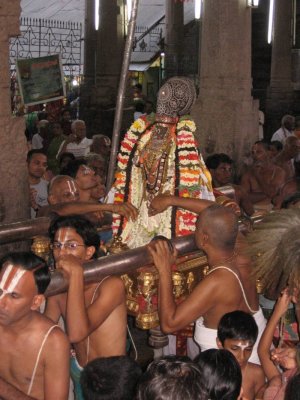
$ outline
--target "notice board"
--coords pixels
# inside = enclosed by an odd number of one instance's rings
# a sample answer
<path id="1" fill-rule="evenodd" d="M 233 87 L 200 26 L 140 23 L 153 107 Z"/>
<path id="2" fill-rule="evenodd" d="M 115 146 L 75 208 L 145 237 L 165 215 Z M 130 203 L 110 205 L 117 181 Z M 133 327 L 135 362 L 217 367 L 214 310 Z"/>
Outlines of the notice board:
<path id="1" fill-rule="evenodd" d="M 61 62 L 60 55 L 56 54 L 43 57 L 27 59 L 20 59 L 16 60 L 17 74 L 20 92 L 24 105 L 33 105 L 41 103 L 44 103 L 64 98 L 65 96 L 65 88 L 63 72 Z"/>

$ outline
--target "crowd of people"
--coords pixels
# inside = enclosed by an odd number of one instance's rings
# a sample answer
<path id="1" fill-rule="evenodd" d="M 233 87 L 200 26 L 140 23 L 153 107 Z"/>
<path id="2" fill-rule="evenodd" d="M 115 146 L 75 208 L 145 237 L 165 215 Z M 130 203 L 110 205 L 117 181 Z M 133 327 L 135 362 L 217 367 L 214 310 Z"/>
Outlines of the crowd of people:
<path id="1" fill-rule="evenodd" d="M 212 197 L 222 195 L 222 187 L 229 185 L 233 187 L 239 212 L 249 217 L 257 212 L 297 207 L 300 197 L 298 190 L 300 151 L 299 121 L 290 115 L 283 116 L 282 125 L 269 142 L 262 140 L 253 143 L 251 164 L 244 167 L 238 176 L 233 160 L 224 153 L 209 155 L 200 170 L 202 189 L 207 187 L 207 198 L 199 198 L 160 190 L 161 179 L 167 179 L 163 172 L 151 187 L 154 172 L 164 171 L 166 155 L 171 154 L 173 136 L 164 136 L 168 129 L 165 124 L 180 124 L 173 116 L 157 119 L 153 131 L 154 142 L 139 151 L 140 160 L 131 162 L 138 168 L 145 167 L 144 182 L 149 195 L 142 206 L 148 208 L 143 221 L 158 215 L 172 216 L 173 210 L 185 210 L 198 218 L 194 227 L 196 244 L 207 256 L 208 272 L 187 297 L 179 303 L 173 298 L 172 269 L 176 262 L 177 252 L 166 238 L 154 237 L 147 248 L 159 275 L 158 310 L 161 330 L 171 336 L 191 323 L 195 324 L 195 351 L 189 356 L 166 355 L 152 361 L 145 370 L 131 358 L 126 345 L 128 332 L 125 285 L 120 276 L 108 276 L 96 283 L 85 284 L 83 264 L 102 255 L 101 245 L 112 238 L 112 213 L 133 224 L 140 219 L 141 210 L 124 196 L 124 202 L 107 201 L 105 184 L 111 144 L 110 138 L 100 134 L 87 139 L 85 121 L 71 119 L 70 111 L 63 109 L 58 120 L 49 120 L 44 112 L 37 116 L 35 134 L 27 133 L 29 148 L 27 160 L 31 218 L 49 216 L 51 220 L 49 231 L 52 265 L 31 252 L 8 253 L 1 261 L 0 284 L 0 398 L 4 400 L 64 400 L 72 397 L 69 383 L 72 378 L 75 400 L 243 400 L 296 400 L 300 398 L 300 352 L 296 344 L 275 348 L 272 344 L 280 322 L 292 303 L 298 304 L 299 281 L 295 282 L 293 292 L 287 287 L 281 288 L 274 310 L 267 324 L 261 307 L 246 239 L 239 231 L 236 210 L 216 203 Z M 46 298 L 45 294 L 50 282 L 53 268 L 59 269 L 68 281 L 68 291 Z M 149 102 L 148 109 L 136 108 L 137 126 L 143 113 L 152 110 Z M 110 227 L 105 233 L 96 231 L 96 224 Z M 164 147 L 163 156 L 157 151 L 157 144 Z M 206 171 L 207 166 L 212 179 L 212 189 Z M 299 217 L 296 209 L 290 218 Z"/>

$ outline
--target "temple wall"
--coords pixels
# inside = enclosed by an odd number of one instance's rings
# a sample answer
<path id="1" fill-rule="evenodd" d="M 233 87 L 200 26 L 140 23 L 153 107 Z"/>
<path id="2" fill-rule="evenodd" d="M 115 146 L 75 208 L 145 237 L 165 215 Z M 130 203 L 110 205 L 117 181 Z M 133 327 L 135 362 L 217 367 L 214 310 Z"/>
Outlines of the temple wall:
<path id="1" fill-rule="evenodd" d="M 0 90 L 1 94 L 0 99 L 0 146 L 1 150 L 0 163 L 0 171 L 1 175 L 0 184 L 0 224 L 18 221 L 29 217 L 29 208 L 28 183 L 26 163 L 26 155 L 27 151 L 26 140 L 24 133 L 25 127 L 25 123 L 24 118 L 11 116 L 9 53 L 9 37 L 19 34 L 20 0 L 0 0 Z M 7 246 L 0 246 L 0 255 L 4 253 L 8 248 Z M 15 247 L 20 248 L 20 243 Z M 13 246 L 8 247 L 12 249 Z"/>
<path id="2" fill-rule="evenodd" d="M 251 9 L 246 7 L 245 1 L 241 0 L 204 0 L 202 27 L 200 34 L 201 46 L 200 69 L 199 73 L 200 93 L 192 112 L 197 124 L 201 152 L 206 156 L 218 152 L 223 152 L 234 158 L 240 166 L 243 156 L 251 149 L 251 144 L 258 140 L 258 102 L 253 100 L 251 93 L 252 86 L 251 71 Z"/>

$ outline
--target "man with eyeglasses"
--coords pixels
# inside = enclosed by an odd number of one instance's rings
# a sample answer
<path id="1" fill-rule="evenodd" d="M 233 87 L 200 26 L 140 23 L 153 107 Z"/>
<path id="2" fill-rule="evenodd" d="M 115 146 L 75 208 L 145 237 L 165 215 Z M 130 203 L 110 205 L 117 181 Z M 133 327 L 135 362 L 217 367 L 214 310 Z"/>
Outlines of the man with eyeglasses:
<path id="1" fill-rule="evenodd" d="M 77 216 L 60 217 L 52 223 L 49 229 L 49 235 L 52 242 L 53 254 L 57 269 L 62 269 L 69 280 L 69 288 L 67 293 L 62 294 L 48 298 L 45 315 L 57 323 L 60 316 L 64 318 L 70 342 L 72 343 L 75 353 L 71 360 L 71 374 L 75 388 L 76 400 L 84 398 L 80 392 L 80 374 L 84 366 L 90 361 L 96 358 L 125 355 L 127 318 L 125 290 L 123 282 L 119 277 L 113 276 L 105 278 L 100 283 L 84 285 L 84 281 L 82 263 L 96 257 L 99 246 L 99 239 L 96 229 L 86 218 Z"/>

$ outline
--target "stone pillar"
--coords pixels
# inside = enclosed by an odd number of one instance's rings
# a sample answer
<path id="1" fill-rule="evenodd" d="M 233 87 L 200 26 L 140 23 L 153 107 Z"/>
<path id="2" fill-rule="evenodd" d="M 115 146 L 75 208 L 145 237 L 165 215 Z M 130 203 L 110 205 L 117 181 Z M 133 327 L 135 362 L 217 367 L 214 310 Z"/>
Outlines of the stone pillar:
<path id="1" fill-rule="evenodd" d="M 19 34 L 20 0 L 0 0 L 0 90 L 1 94 L 0 99 L 0 145 L 1 149 L 0 166 L 1 175 L 0 186 L 0 223 L 7 223 L 19 221 L 23 219 L 29 218 L 29 211 L 28 180 L 26 164 L 26 155 L 27 151 L 26 140 L 24 133 L 25 129 L 24 117 L 13 117 L 11 111 L 10 86 L 9 51 L 9 37 Z M 0 255 L 3 255 L 8 249 L 12 250 L 13 246 L 0 246 Z M 20 244 L 15 247 L 20 249 Z"/>
<path id="2" fill-rule="evenodd" d="M 86 23 L 86 36 L 88 40 L 86 46 L 91 44 L 92 48 L 85 51 L 85 61 L 86 67 L 85 84 L 82 89 L 82 100 L 81 104 L 82 112 L 82 118 L 86 120 L 88 131 L 88 135 L 91 136 L 96 133 L 102 133 L 110 135 L 112 131 L 114 111 L 123 57 L 124 44 L 125 44 L 124 4 L 123 0 L 100 0 L 99 15 L 99 28 L 97 32 L 94 28 L 94 12 L 91 7 L 92 2 L 86 1 L 87 6 Z"/>
<path id="3" fill-rule="evenodd" d="M 253 101 L 251 94 L 252 83 L 251 78 L 251 9 L 246 7 L 246 0 L 204 0 L 202 19 L 200 70 L 199 74 L 200 82 L 200 93 L 192 112 L 196 122 L 201 151 L 206 156 L 218 152 L 223 152 L 234 158 L 239 166 L 244 155 L 249 152 L 253 142 L 258 139 L 258 103 Z"/>
<path id="4" fill-rule="evenodd" d="M 272 45 L 271 74 L 270 85 L 268 89 L 266 107 L 267 136 L 269 137 L 281 126 L 281 119 L 284 114 L 291 113 L 293 109 L 294 95 L 291 78 L 291 58 L 292 38 L 291 33 L 292 11 L 292 0 L 276 0 L 274 3 L 274 33 Z"/>
<path id="5" fill-rule="evenodd" d="M 182 70 L 181 65 L 182 65 L 181 61 L 183 52 L 182 53 L 182 48 L 184 41 L 184 1 L 166 0 L 166 28 L 165 51 L 165 73 L 166 79 L 176 75 L 180 75 Z"/>

